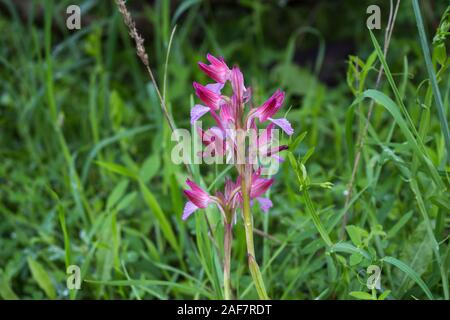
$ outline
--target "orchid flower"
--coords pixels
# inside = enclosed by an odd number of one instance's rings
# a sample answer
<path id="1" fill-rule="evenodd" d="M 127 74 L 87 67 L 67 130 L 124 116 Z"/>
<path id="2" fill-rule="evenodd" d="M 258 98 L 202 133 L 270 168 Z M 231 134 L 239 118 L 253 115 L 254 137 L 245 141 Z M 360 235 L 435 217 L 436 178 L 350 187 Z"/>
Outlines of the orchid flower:
<path id="1" fill-rule="evenodd" d="M 293 135 L 293 129 L 286 118 L 273 118 L 282 107 L 285 97 L 285 93 L 279 89 L 261 105 L 256 108 L 251 108 L 245 116 L 245 104 L 251 100 L 251 88 L 246 88 L 241 70 L 236 66 L 230 69 L 222 57 L 217 58 L 210 54 L 206 54 L 209 65 L 199 61 L 199 68 L 216 83 L 204 85 L 194 82 L 193 86 L 196 94 L 203 104 L 196 104 L 191 111 L 191 124 L 195 125 L 200 118 L 209 113 L 217 125 L 205 131 L 198 128 L 200 138 L 207 150 L 200 155 L 204 157 L 229 155 L 232 149 L 237 149 L 236 137 L 231 137 L 229 132 L 238 129 L 248 130 L 256 127 L 256 119 L 261 123 L 269 123 L 264 131 L 257 139 L 257 143 L 249 148 L 258 150 L 263 156 L 275 157 L 280 162 L 284 160 L 277 154 L 286 149 L 286 145 L 271 147 L 270 143 L 274 126 L 278 126 L 288 135 Z M 211 197 L 188 179 L 188 185 L 193 189 L 184 191 L 189 200 L 182 215 L 184 220 L 199 208 L 204 208 L 212 202 Z M 262 210 L 266 213 L 272 205 L 271 200 L 259 197 L 270 188 L 274 180 L 261 178 L 259 170 L 252 173 L 250 200 L 256 199 L 261 205 Z M 221 91 L 227 82 L 231 83 L 232 93 L 230 97 L 222 95 Z M 225 202 L 226 192 L 219 197 Z M 242 178 L 240 175 L 235 183 L 240 184 Z M 231 180 L 227 180 L 225 188 L 231 184 Z M 200 198 L 195 199 L 194 192 Z M 238 194 L 237 197 L 242 200 L 242 196 Z M 226 138 L 231 138 L 231 144 Z"/>
<path id="2" fill-rule="evenodd" d="M 259 268 L 256 262 L 253 244 L 253 231 L 250 207 L 259 202 L 262 212 L 267 212 L 273 205 L 271 200 L 263 196 L 274 183 L 274 178 L 266 178 L 261 176 L 261 168 L 256 165 L 249 165 L 250 155 L 258 151 L 263 155 L 276 158 L 280 162 L 284 160 L 277 155 L 288 147 L 284 145 L 271 147 L 274 127 L 279 127 L 288 135 L 292 135 L 294 131 L 286 118 L 274 118 L 282 107 L 285 97 L 285 92 L 278 90 L 262 104 L 256 108 L 246 106 L 251 101 L 252 93 L 251 88 L 245 86 L 244 77 L 239 67 L 229 68 L 225 61 L 222 57 L 217 58 L 208 53 L 207 58 L 209 65 L 202 62 L 197 63 L 201 70 L 215 82 L 204 85 L 193 82 L 195 93 L 202 103 L 194 106 L 191 111 L 191 124 L 195 125 L 197 121 L 208 113 L 217 124 L 205 131 L 197 127 L 202 142 L 206 147 L 206 151 L 201 153 L 203 157 L 224 155 L 228 157 L 239 149 L 239 140 L 236 135 L 237 130 L 248 132 L 260 125 L 266 126 L 265 130 L 257 137 L 255 143 L 248 146 L 249 155 L 242 164 L 238 163 L 236 167 L 238 175 L 235 182 L 226 176 L 223 192 L 219 191 L 212 195 L 205 191 L 199 186 L 189 179 L 185 182 L 191 188 L 183 191 L 188 200 L 184 208 L 182 217 L 184 221 L 198 209 L 204 209 L 211 205 L 216 205 L 222 214 L 225 227 L 224 246 L 226 252 L 224 256 L 224 281 L 226 298 L 231 298 L 230 269 L 231 224 L 235 219 L 237 210 L 241 210 L 245 228 L 249 263 L 256 289 L 261 298 L 267 298 L 264 285 L 259 274 Z M 222 94 L 222 90 L 228 81 L 231 85 L 232 93 L 229 97 Z"/>

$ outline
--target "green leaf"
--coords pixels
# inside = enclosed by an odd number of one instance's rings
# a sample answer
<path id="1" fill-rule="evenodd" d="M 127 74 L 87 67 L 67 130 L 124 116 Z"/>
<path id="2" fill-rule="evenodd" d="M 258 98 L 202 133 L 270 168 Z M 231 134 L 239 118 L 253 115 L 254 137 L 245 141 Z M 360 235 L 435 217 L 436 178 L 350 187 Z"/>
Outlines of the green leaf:
<path id="1" fill-rule="evenodd" d="M 150 280 L 141 279 L 137 280 L 109 280 L 105 281 L 89 280 L 85 280 L 85 282 L 95 284 L 100 284 L 110 286 L 162 286 L 172 288 L 172 290 L 176 289 L 180 291 L 185 293 L 194 295 L 195 294 L 201 294 L 208 298 L 212 298 L 211 293 L 202 287 L 198 286 L 194 286 L 180 283 L 167 281 L 157 280 Z"/>
<path id="2" fill-rule="evenodd" d="M 1 297 L 6 300 L 17 300 L 19 299 L 15 293 L 10 286 L 9 281 L 3 271 L 0 268 L 0 297 Z"/>
<path id="3" fill-rule="evenodd" d="M 390 290 L 387 290 L 383 292 L 378 298 L 378 300 L 385 300 L 391 292 Z"/>
<path id="4" fill-rule="evenodd" d="M 254 280 L 256 289 L 258 293 L 259 298 L 262 300 L 268 300 L 269 298 L 267 295 L 263 279 L 258 265 L 252 256 L 250 254 L 248 258 L 250 271 Z"/>
<path id="5" fill-rule="evenodd" d="M 387 232 L 387 237 L 385 238 L 390 238 L 394 237 L 401 228 L 410 220 L 413 215 L 413 211 L 409 211 L 408 213 L 404 214 L 392 228 Z"/>
<path id="6" fill-rule="evenodd" d="M 446 48 L 444 43 L 442 43 L 434 47 L 434 55 L 439 64 L 443 66 L 446 64 L 447 59 L 447 55 Z"/>
<path id="7" fill-rule="evenodd" d="M 121 175 L 135 179 L 137 179 L 137 174 L 133 171 L 121 165 L 116 164 L 114 163 L 99 161 L 97 161 L 96 164 L 112 172 L 117 173 Z"/>
<path id="8" fill-rule="evenodd" d="M 357 253 L 361 255 L 365 258 L 369 260 L 371 260 L 371 258 L 370 254 L 366 252 L 366 251 L 356 247 L 349 243 L 343 242 L 332 245 L 331 248 L 330 246 L 329 252 L 341 252 L 348 253 L 352 254 Z"/>
<path id="9" fill-rule="evenodd" d="M 140 179 L 145 183 L 146 183 L 152 179 L 160 169 L 160 155 L 156 153 L 148 157 L 145 161 L 140 170 L 139 175 Z"/>
<path id="10" fill-rule="evenodd" d="M 42 265 L 30 257 L 27 258 L 29 268 L 30 268 L 33 277 L 38 284 L 41 289 L 43 290 L 50 299 L 55 299 L 56 297 L 56 293 L 53 285 L 51 281 L 50 277 Z"/>
<path id="11" fill-rule="evenodd" d="M 81 178 L 82 183 L 85 184 L 89 172 L 90 166 L 93 160 L 102 149 L 106 147 L 123 139 L 132 137 L 138 134 L 148 131 L 154 127 L 153 125 L 144 125 L 146 126 L 137 127 L 122 131 L 111 137 L 106 138 L 102 140 L 94 146 L 88 155 L 83 166 Z"/>
<path id="12" fill-rule="evenodd" d="M 138 192 L 132 192 L 123 197 L 117 205 L 116 208 L 117 211 L 120 211 L 130 206 L 131 203 L 136 199 L 137 193 Z"/>
<path id="13" fill-rule="evenodd" d="M 354 245 L 358 247 L 362 245 L 362 236 L 364 233 L 365 231 L 366 235 L 368 233 L 364 230 L 356 226 L 352 225 L 348 225 L 346 228 L 347 233 L 348 233 L 351 240 Z"/>
<path id="14" fill-rule="evenodd" d="M 148 189 L 144 183 L 140 181 L 139 184 L 142 194 L 146 203 L 151 210 L 159 224 L 161 228 L 162 232 L 166 239 L 175 251 L 180 254 L 181 253 L 180 248 L 177 241 L 174 233 L 170 223 L 159 205 L 159 204 L 152 192 Z"/>
<path id="15" fill-rule="evenodd" d="M 352 255 L 351 253 L 350 260 L 350 266 L 354 266 L 359 264 L 363 260 L 363 256 L 361 254 L 357 253 L 353 253 Z"/>
<path id="16" fill-rule="evenodd" d="M 371 294 L 370 294 L 366 292 L 358 291 L 354 291 L 349 293 L 350 295 L 351 296 L 361 300 L 374 300 Z"/>
<path id="17" fill-rule="evenodd" d="M 419 157 L 419 158 L 428 169 L 430 174 L 434 181 L 439 187 L 444 188 L 444 185 L 437 170 L 431 161 L 427 156 L 424 150 L 424 146 L 419 137 L 417 139 L 411 131 L 407 123 L 402 116 L 397 105 L 396 106 L 395 102 L 383 93 L 377 90 L 369 89 L 364 92 L 362 96 L 357 99 L 352 103 L 356 104 L 363 97 L 371 98 L 380 105 L 386 108 L 392 116 L 401 130 L 408 142 L 409 146 L 415 154 L 416 153 Z"/>
<path id="18" fill-rule="evenodd" d="M 297 136 L 293 142 L 289 144 L 289 150 L 294 153 L 299 144 L 303 141 L 307 134 L 306 130 L 305 132 L 304 132 Z"/>
<path id="19" fill-rule="evenodd" d="M 414 11 L 417 26 L 419 33 L 419 37 L 424 57 L 426 67 L 431 84 L 432 89 L 439 120 L 440 122 L 442 134 L 443 134 L 447 153 L 447 162 L 450 162 L 450 130 L 448 125 L 448 121 L 446 117 L 446 112 L 439 87 L 435 71 L 433 65 L 431 57 L 426 34 L 419 5 L 418 0 L 412 0 L 412 3 Z M 441 58 L 444 59 L 443 55 Z M 447 294 L 447 299 L 449 298 Z"/>
<path id="20" fill-rule="evenodd" d="M 403 262 L 393 257 L 387 256 L 381 260 L 392 265 L 398 268 L 402 271 L 410 278 L 419 285 L 419 286 L 424 292 L 430 300 L 434 300 L 434 298 L 429 288 L 428 287 L 418 274 L 410 267 Z"/>
<path id="21" fill-rule="evenodd" d="M 122 180 L 113 190 L 107 200 L 107 204 L 106 206 L 107 210 L 109 210 L 114 207 L 115 204 L 121 199 L 125 192 L 128 186 L 129 182 L 128 180 Z"/>
<path id="22" fill-rule="evenodd" d="M 314 147 L 310 147 L 312 148 L 309 148 L 305 155 L 302 158 L 301 162 L 303 165 L 307 162 L 314 152 L 315 148 Z"/>

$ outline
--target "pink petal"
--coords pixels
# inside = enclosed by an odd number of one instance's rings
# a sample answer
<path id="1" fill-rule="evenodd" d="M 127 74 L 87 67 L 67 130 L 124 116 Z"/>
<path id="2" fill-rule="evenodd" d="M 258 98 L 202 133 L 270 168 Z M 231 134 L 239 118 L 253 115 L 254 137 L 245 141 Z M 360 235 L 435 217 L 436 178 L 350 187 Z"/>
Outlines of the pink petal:
<path id="1" fill-rule="evenodd" d="M 277 90 L 270 98 L 259 107 L 255 110 L 257 111 L 253 114 L 254 117 L 258 117 L 261 123 L 265 121 L 271 117 L 276 114 L 281 107 L 284 100 L 285 93 L 280 90 Z"/>
<path id="2" fill-rule="evenodd" d="M 270 123 L 266 128 L 260 135 L 258 138 L 258 145 L 261 149 L 261 147 L 267 145 L 270 141 L 271 143 L 272 133 L 272 132 L 274 125 L 273 123 Z"/>
<path id="3" fill-rule="evenodd" d="M 224 123 L 228 123 L 230 121 L 234 122 L 235 120 L 235 116 L 233 111 L 230 105 L 226 103 L 225 103 L 221 105 L 220 112 L 220 117 Z"/>
<path id="4" fill-rule="evenodd" d="M 286 134 L 290 136 L 291 135 L 295 132 L 294 131 L 291 125 L 288 120 L 284 118 L 276 119 L 268 118 L 271 122 L 280 127 Z"/>
<path id="5" fill-rule="evenodd" d="M 217 66 L 221 66 L 225 65 L 226 66 L 225 62 L 223 58 L 224 57 L 215 58 L 212 54 L 208 53 L 207 55 L 207 59 L 212 65 Z"/>
<path id="6" fill-rule="evenodd" d="M 251 187 L 250 196 L 252 198 L 256 198 L 265 193 L 270 187 L 273 183 L 275 179 L 255 178 L 257 179 L 252 178 L 252 183 Z"/>
<path id="7" fill-rule="evenodd" d="M 205 208 L 211 203 L 211 199 L 208 193 L 206 192 L 201 188 L 194 182 L 187 178 L 186 182 L 188 185 L 192 190 L 183 190 L 184 193 L 189 200 L 198 207 L 201 208 Z"/>
<path id="8" fill-rule="evenodd" d="M 249 101 L 250 101 L 252 94 L 252 90 L 250 87 L 248 88 L 244 91 L 243 98 L 243 102 L 246 103 Z"/>
<path id="9" fill-rule="evenodd" d="M 238 67 L 234 67 L 231 71 L 231 81 L 232 89 L 234 94 L 237 99 L 238 104 L 242 103 L 246 89 L 244 85 L 244 80 L 243 75 L 239 68 Z"/>
<path id="10" fill-rule="evenodd" d="M 221 100 L 222 100 L 221 95 L 214 92 L 210 90 L 206 87 L 194 81 L 193 85 L 196 94 L 205 104 L 207 106 L 214 110 L 215 110 L 219 109 Z"/>
<path id="11" fill-rule="evenodd" d="M 210 63 L 210 65 L 200 62 L 198 63 L 200 68 L 204 73 L 217 82 L 221 83 L 225 83 L 229 79 L 230 75 L 230 70 L 222 57 L 218 58 L 215 57 L 210 54 L 207 54 L 207 58 Z"/>
<path id="12" fill-rule="evenodd" d="M 211 109 L 209 108 L 199 104 L 196 104 L 191 110 L 191 114 L 190 112 L 191 118 L 191 124 L 193 124 Z"/>
<path id="13" fill-rule="evenodd" d="M 190 215 L 198 209 L 199 208 L 192 203 L 193 202 L 188 201 L 185 205 L 183 212 L 182 219 L 182 220 L 186 220 Z"/>

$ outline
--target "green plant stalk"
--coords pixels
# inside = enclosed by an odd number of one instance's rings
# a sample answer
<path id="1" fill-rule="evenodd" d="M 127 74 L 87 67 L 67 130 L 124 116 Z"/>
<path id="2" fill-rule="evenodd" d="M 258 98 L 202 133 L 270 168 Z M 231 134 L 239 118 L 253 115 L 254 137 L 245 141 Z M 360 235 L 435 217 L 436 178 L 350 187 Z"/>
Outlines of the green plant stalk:
<path id="1" fill-rule="evenodd" d="M 421 45 L 429 78 L 430 80 L 436 105 L 441 126 L 442 134 L 443 132 L 447 153 L 447 162 L 450 162 L 450 133 L 444 110 L 443 103 L 439 88 L 437 82 L 436 75 L 432 63 L 430 56 L 430 51 L 428 45 L 426 36 L 419 5 L 417 0 L 412 1 L 417 26 L 419 33 Z"/>
<path id="2" fill-rule="evenodd" d="M 333 243 L 329 235 L 321 221 L 315 209 L 306 186 L 303 186 L 303 192 L 302 190 L 303 197 L 305 201 L 307 211 L 313 221 L 314 224 L 320 235 L 325 243 L 326 243 L 327 247 L 332 247 Z"/>
<path id="3" fill-rule="evenodd" d="M 265 286 L 263 280 L 259 267 L 256 261 L 255 255 L 253 235 L 253 225 L 251 212 L 250 207 L 250 200 L 248 186 L 247 188 L 248 183 L 246 174 L 244 172 L 241 183 L 241 187 L 243 198 L 243 213 L 244 225 L 246 236 L 247 253 L 250 272 L 259 297 L 262 300 L 268 300 L 269 298 L 266 292 Z"/>
<path id="4" fill-rule="evenodd" d="M 226 221 L 224 226 L 225 230 L 224 233 L 224 265 L 223 269 L 224 275 L 224 294 L 225 300 L 232 300 L 231 278 L 230 273 L 231 266 L 230 268 L 231 254 L 232 232 L 232 221 Z"/>

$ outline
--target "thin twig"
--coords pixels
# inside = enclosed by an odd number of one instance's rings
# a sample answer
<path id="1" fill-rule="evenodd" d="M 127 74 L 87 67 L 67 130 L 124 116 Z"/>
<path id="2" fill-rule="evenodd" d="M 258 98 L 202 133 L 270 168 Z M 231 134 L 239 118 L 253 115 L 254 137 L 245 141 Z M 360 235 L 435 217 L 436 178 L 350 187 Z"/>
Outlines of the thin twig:
<path id="1" fill-rule="evenodd" d="M 375 106 L 374 100 L 371 100 L 368 111 L 367 116 L 366 122 L 364 127 L 358 138 L 357 148 L 357 152 L 355 156 L 351 177 L 349 184 L 348 184 L 344 208 L 347 208 L 352 196 L 352 192 L 356 176 L 356 174 L 359 164 L 363 147 L 364 147 L 365 140 L 370 123 L 371 117 L 373 112 L 374 104 Z M 394 10 L 393 8 L 393 0 L 390 0 L 390 12 L 387 27 L 385 32 L 383 53 L 386 58 L 394 26 L 399 6 L 401 0 L 397 0 L 396 6 Z M 340 235 L 341 240 L 345 237 L 345 229 L 348 219 L 348 213 L 347 210 L 344 214 L 343 219 Z M 381 66 L 378 73 L 376 82 L 375 89 L 379 88 L 384 71 L 383 66 Z"/>
<path id="2" fill-rule="evenodd" d="M 282 244 L 282 241 L 281 241 L 277 238 L 276 237 L 269 234 L 259 229 L 255 228 L 254 229 L 254 233 L 258 235 L 268 239 L 278 244 Z"/>
<path id="3" fill-rule="evenodd" d="M 148 56 L 145 50 L 144 44 L 144 40 L 139 34 L 136 28 L 135 22 L 132 18 L 130 13 L 127 8 L 124 0 L 116 0 L 119 12 L 122 14 L 124 22 L 127 26 L 129 30 L 129 34 L 131 38 L 135 41 L 136 48 L 136 52 L 138 56 L 144 65 L 150 77 L 156 91 L 160 104 L 161 108 L 166 119 L 173 133 L 176 128 L 176 126 L 168 111 L 165 99 L 166 76 L 164 76 L 164 87 L 163 96 L 161 93 L 150 66 L 149 63 Z M 185 164 L 187 170 L 190 176 L 193 176 L 192 171 L 189 165 Z M 169 49 L 170 51 L 170 44 L 171 44 L 176 27 L 173 30 L 170 38 Z M 167 71 L 167 65 L 169 53 L 167 53 L 165 70 Z"/>

